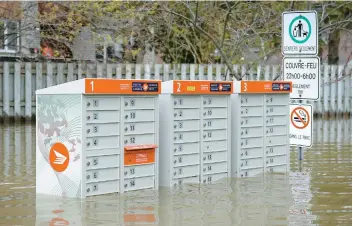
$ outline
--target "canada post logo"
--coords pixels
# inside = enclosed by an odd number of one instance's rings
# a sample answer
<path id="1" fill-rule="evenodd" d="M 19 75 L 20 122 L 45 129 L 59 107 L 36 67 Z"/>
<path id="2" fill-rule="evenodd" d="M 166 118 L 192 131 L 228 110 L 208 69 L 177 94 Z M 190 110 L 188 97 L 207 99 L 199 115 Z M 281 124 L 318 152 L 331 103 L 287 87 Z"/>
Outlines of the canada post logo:
<path id="1" fill-rule="evenodd" d="M 272 86 L 272 91 L 290 91 L 290 83 L 273 83 Z"/>
<path id="2" fill-rule="evenodd" d="M 195 92 L 196 88 L 195 86 L 187 86 L 186 88 L 188 92 Z"/>

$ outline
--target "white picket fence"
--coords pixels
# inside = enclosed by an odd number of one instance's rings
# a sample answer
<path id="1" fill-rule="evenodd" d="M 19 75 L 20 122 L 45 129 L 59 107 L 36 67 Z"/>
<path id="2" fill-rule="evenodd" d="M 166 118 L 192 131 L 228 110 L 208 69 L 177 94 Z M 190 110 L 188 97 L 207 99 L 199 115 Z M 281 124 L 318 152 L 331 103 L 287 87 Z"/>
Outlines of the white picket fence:
<path id="1" fill-rule="evenodd" d="M 83 78 L 89 78 L 96 77 L 120 79 L 160 79 L 163 81 L 180 79 L 191 80 L 232 80 L 230 74 L 225 65 L 218 64 L 206 65 L 184 64 L 157 64 L 153 65 L 131 64 L 92 64 L 60 63 L 0 62 L 0 117 L 21 117 L 30 118 L 34 116 L 35 112 L 35 90 Z M 312 102 L 307 102 L 313 104 L 314 112 L 319 115 L 328 114 L 332 115 L 339 114 L 351 114 L 352 106 L 352 69 L 351 64 L 345 65 L 322 65 L 320 85 L 321 85 L 320 101 Z M 281 74 L 281 65 L 270 66 L 252 65 L 234 65 L 233 68 L 235 72 L 245 80 L 271 80 L 277 77 Z M 276 80 L 283 80 L 282 75 Z"/>

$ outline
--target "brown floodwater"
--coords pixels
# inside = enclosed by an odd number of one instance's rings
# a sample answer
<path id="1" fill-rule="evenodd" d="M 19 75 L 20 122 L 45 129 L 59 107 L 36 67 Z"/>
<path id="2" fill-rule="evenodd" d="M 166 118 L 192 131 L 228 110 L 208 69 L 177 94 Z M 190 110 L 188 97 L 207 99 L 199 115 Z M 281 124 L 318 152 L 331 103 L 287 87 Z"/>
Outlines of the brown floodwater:
<path id="1" fill-rule="evenodd" d="M 179 188 L 171 189 L 161 188 L 157 191 L 149 190 L 91 197 L 83 200 L 43 196 L 35 196 L 35 126 L 31 124 L 0 125 L 0 225 L 173 225 L 177 226 L 182 225 L 212 226 L 221 225 L 327 225 L 331 226 L 340 225 L 352 225 L 352 120 L 335 120 L 327 121 L 316 119 L 314 123 L 314 144 L 311 149 L 304 150 L 304 161 L 299 163 L 296 150 L 292 148 L 291 155 L 291 172 L 287 174 L 267 174 L 252 178 L 241 179 L 229 178 L 210 185 L 185 185 Z"/>

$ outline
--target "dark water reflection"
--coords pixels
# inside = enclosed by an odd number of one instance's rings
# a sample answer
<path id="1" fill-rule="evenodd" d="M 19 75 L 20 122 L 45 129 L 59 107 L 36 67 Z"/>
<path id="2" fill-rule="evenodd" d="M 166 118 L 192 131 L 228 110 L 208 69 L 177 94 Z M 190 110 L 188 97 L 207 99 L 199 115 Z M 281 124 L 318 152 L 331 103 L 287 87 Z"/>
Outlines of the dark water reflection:
<path id="1" fill-rule="evenodd" d="M 68 199 L 35 195 L 35 130 L 34 125 L 22 125 L 0 126 L 0 225 L 180 225 L 247 225 L 352 225 L 352 133 L 351 120 L 333 120 L 329 121 L 315 120 L 314 129 L 314 140 L 315 144 L 312 148 L 305 151 L 302 163 L 298 162 L 295 148 L 291 153 L 291 172 L 285 175 L 279 174 L 267 174 L 263 176 L 254 178 L 224 180 L 212 185 L 186 185 L 179 189 L 170 190 L 164 188 L 157 191 L 148 190 L 128 193 L 121 195 L 106 195 L 88 198 L 84 200 Z"/>

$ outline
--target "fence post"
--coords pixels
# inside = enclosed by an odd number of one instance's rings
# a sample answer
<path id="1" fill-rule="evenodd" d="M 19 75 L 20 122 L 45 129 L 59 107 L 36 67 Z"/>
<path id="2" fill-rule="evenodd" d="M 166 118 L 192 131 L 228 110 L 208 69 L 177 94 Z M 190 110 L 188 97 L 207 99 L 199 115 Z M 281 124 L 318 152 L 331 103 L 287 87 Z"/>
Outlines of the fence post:
<path id="1" fill-rule="evenodd" d="M 116 79 L 122 79 L 122 65 L 120 64 L 118 64 L 116 68 Z"/>
<path id="2" fill-rule="evenodd" d="M 47 87 L 51 87 L 53 84 L 53 70 L 52 63 L 47 63 Z"/>
<path id="3" fill-rule="evenodd" d="M 199 80 L 204 80 L 204 65 L 201 65 L 200 63 L 199 68 L 199 73 L 198 74 Z"/>
<path id="4" fill-rule="evenodd" d="M 320 65 L 321 68 L 320 69 L 319 86 L 319 100 L 318 100 L 316 105 L 317 111 L 318 114 L 322 116 L 323 112 L 323 98 L 324 100 L 323 92 L 324 94 L 323 89 L 324 85 L 323 87 L 324 82 L 323 84 L 324 76 L 324 69 L 323 65 Z"/>
<path id="5" fill-rule="evenodd" d="M 64 74 L 64 65 L 63 63 L 59 63 L 58 65 L 57 63 L 57 84 L 61 84 L 65 83 Z"/>
<path id="6" fill-rule="evenodd" d="M 42 75 L 42 63 L 36 63 L 36 90 L 42 89 L 43 84 Z"/>
<path id="7" fill-rule="evenodd" d="M 78 79 L 82 79 L 83 78 L 82 73 L 82 64 L 80 64 L 82 63 L 78 64 Z"/>
<path id="8" fill-rule="evenodd" d="M 207 73 L 207 80 L 213 80 L 213 69 L 212 71 L 213 67 L 212 69 L 213 66 L 210 64 L 208 64 Z"/>
<path id="9" fill-rule="evenodd" d="M 25 115 L 27 119 L 30 119 L 32 114 L 32 67 L 31 63 L 26 63 L 25 68 Z"/>
<path id="10" fill-rule="evenodd" d="M 331 108 L 331 112 L 334 116 L 337 112 L 337 82 L 338 78 L 337 73 L 337 67 L 336 65 L 332 65 L 331 68 L 331 87 L 331 94 L 330 98 Z"/>
<path id="11" fill-rule="evenodd" d="M 246 65 L 242 65 L 241 70 L 241 75 L 242 81 L 244 79 L 245 80 L 249 80 L 246 75 Z"/>
<path id="12" fill-rule="evenodd" d="M 102 78 L 107 76 L 103 76 L 103 64 L 99 63 L 96 67 L 97 67 L 97 78 Z"/>
<path id="13" fill-rule="evenodd" d="M 155 64 L 154 67 L 154 79 L 159 80 L 161 79 L 160 76 L 161 78 L 160 74 L 161 68 L 161 64 Z"/>
<path id="14" fill-rule="evenodd" d="M 235 75 L 238 75 L 239 75 L 238 70 L 239 66 L 237 65 L 233 65 L 233 70 L 235 74 L 234 76 L 233 74 L 235 80 L 237 80 L 236 76 Z M 232 79 L 233 81 L 233 78 Z"/>
<path id="15" fill-rule="evenodd" d="M 221 75 L 222 65 L 220 64 L 216 64 L 216 80 L 218 81 L 222 80 L 222 73 Z"/>
<path id="16" fill-rule="evenodd" d="M 338 110 L 337 114 L 342 115 L 343 111 L 343 102 L 344 84 L 344 65 L 340 65 L 338 68 L 338 99 L 337 97 Z"/>
<path id="17" fill-rule="evenodd" d="M 10 80 L 10 73 L 9 62 L 4 62 L 3 67 L 4 72 L 3 73 L 3 114 L 5 117 L 9 117 L 10 115 L 10 98 L 10 86 L 9 88 Z"/>
<path id="18" fill-rule="evenodd" d="M 150 64 L 144 64 L 144 79 L 150 79 L 151 77 L 151 69 Z"/>
<path id="19" fill-rule="evenodd" d="M 106 76 L 108 79 L 112 79 L 113 78 L 112 73 L 112 66 L 114 65 L 110 64 L 107 64 L 107 71 Z"/>
<path id="20" fill-rule="evenodd" d="M 271 66 L 267 65 L 265 67 L 265 72 L 264 79 L 268 81 L 269 79 L 270 81 L 270 67 Z"/>
<path id="21" fill-rule="evenodd" d="M 345 71 L 345 75 L 344 80 L 345 80 L 344 85 L 345 86 L 344 91 L 345 89 L 344 96 L 344 103 L 345 101 L 344 108 L 344 113 L 346 114 L 350 114 L 351 112 L 351 106 L 352 108 L 351 102 L 350 95 L 352 91 L 352 87 L 350 85 L 350 81 L 351 77 L 350 73 L 351 71 L 351 67 L 347 66 Z"/>
<path id="22" fill-rule="evenodd" d="M 74 66 L 73 68 L 74 64 L 73 63 L 69 63 L 68 65 L 67 74 L 67 82 L 70 82 L 76 80 L 75 78 L 74 80 Z"/>
<path id="23" fill-rule="evenodd" d="M 16 62 L 15 64 L 14 83 L 13 91 L 14 93 L 14 116 L 16 117 L 20 117 L 21 115 L 21 63 Z"/>
<path id="24" fill-rule="evenodd" d="M 132 73 L 131 64 L 126 64 L 126 79 L 131 79 L 132 77 Z"/>
<path id="25" fill-rule="evenodd" d="M 187 70 L 186 72 L 187 68 L 186 69 L 187 65 L 186 64 L 182 64 L 181 67 L 181 78 L 182 80 L 186 80 L 187 77 L 186 76 Z"/>
<path id="26" fill-rule="evenodd" d="M 330 87 L 330 75 L 329 73 L 330 67 L 331 66 L 326 63 L 324 65 L 324 85 L 323 89 L 324 93 L 324 113 L 323 111 L 324 116 L 329 116 L 329 101 Z"/>
<path id="27" fill-rule="evenodd" d="M 135 67 L 135 79 L 141 79 L 141 64 L 136 64 Z"/>
<path id="28" fill-rule="evenodd" d="M 190 80 L 195 80 L 195 64 L 190 64 Z"/>
<path id="29" fill-rule="evenodd" d="M 170 80 L 169 75 L 169 64 L 164 64 L 163 71 L 163 77 L 162 81 L 169 81 Z"/>
<path id="30" fill-rule="evenodd" d="M 262 69 L 261 65 L 258 65 L 257 68 L 257 73 L 256 80 L 258 80 L 259 81 L 261 77 L 261 73 Z"/>

